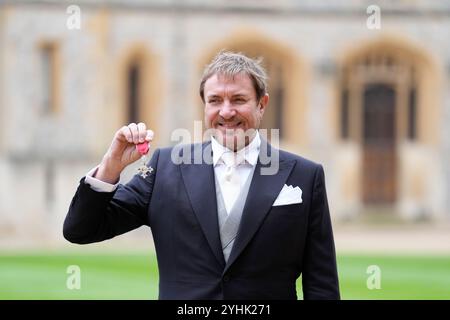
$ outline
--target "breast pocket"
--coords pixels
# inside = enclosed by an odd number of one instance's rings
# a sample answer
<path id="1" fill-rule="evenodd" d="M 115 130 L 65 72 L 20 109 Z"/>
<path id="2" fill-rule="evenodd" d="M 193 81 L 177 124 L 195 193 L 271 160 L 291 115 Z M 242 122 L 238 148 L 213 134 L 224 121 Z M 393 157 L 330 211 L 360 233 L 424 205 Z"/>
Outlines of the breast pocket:
<path id="1" fill-rule="evenodd" d="M 275 219 L 279 216 L 284 216 L 294 218 L 302 218 L 304 215 L 304 205 L 301 203 L 295 203 L 297 204 L 292 204 L 277 206 L 272 206 L 269 212 L 270 217 L 272 217 Z"/>

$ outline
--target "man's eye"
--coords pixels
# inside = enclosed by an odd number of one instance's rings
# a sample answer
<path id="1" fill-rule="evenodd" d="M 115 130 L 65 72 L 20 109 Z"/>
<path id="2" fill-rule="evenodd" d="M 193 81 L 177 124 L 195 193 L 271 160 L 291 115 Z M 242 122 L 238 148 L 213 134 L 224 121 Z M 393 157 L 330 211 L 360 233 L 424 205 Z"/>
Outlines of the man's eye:
<path id="1" fill-rule="evenodd" d="M 207 103 L 214 104 L 215 104 L 219 102 L 219 100 L 217 99 L 212 99 L 207 101 L 209 102 Z"/>
<path id="2" fill-rule="evenodd" d="M 239 104 L 245 103 L 246 101 L 246 100 L 242 98 L 239 98 L 235 99 L 235 102 Z"/>

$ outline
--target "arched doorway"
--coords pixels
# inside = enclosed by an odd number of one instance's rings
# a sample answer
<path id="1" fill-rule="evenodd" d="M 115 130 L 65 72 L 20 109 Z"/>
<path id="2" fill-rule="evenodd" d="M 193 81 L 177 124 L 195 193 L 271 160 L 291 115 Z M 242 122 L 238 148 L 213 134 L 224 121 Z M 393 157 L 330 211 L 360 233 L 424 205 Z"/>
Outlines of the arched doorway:
<path id="1" fill-rule="evenodd" d="M 363 205 L 368 206 L 391 206 L 399 200 L 400 194 L 401 171 L 399 158 L 400 146 L 404 143 L 416 144 L 426 142 L 425 128 L 421 125 L 420 113 L 425 117 L 431 116 L 422 114 L 426 94 L 429 88 L 425 82 L 429 77 L 430 72 L 426 69 L 428 65 L 420 55 L 409 49 L 388 41 L 373 43 L 359 50 L 348 58 L 342 66 L 340 77 L 340 136 L 342 140 L 357 143 L 360 148 L 360 198 Z"/>
<path id="2" fill-rule="evenodd" d="M 397 163 L 395 126 L 396 111 L 396 91 L 392 86 L 382 82 L 365 85 L 363 96 L 363 137 L 362 141 L 363 157 L 363 200 L 365 204 L 392 203 L 396 200 L 397 173 Z"/>

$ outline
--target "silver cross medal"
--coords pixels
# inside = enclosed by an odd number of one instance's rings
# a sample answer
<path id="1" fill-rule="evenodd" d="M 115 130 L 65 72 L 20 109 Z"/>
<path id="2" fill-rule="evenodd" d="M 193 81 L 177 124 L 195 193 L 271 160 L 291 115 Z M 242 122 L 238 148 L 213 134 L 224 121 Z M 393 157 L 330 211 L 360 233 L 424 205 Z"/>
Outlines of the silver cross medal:
<path id="1" fill-rule="evenodd" d="M 138 151 L 142 156 L 141 159 L 141 165 L 138 169 L 138 173 L 142 176 L 141 177 L 145 179 L 149 174 L 153 172 L 153 168 L 146 165 L 147 161 L 147 156 L 149 149 L 149 145 L 148 141 L 143 143 L 137 144 L 136 147 Z"/>

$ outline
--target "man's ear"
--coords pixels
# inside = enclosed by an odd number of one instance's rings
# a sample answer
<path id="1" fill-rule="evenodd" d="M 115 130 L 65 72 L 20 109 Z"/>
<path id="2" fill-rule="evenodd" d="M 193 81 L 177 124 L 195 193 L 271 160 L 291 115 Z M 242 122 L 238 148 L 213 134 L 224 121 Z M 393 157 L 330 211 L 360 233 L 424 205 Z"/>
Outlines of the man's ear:
<path id="1" fill-rule="evenodd" d="M 261 113 L 261 117 L 263 115 L 265 110 L 268 105 L 269 99 L 269 94 L 267 93 L 260 99 L 259 108 Z"/>

